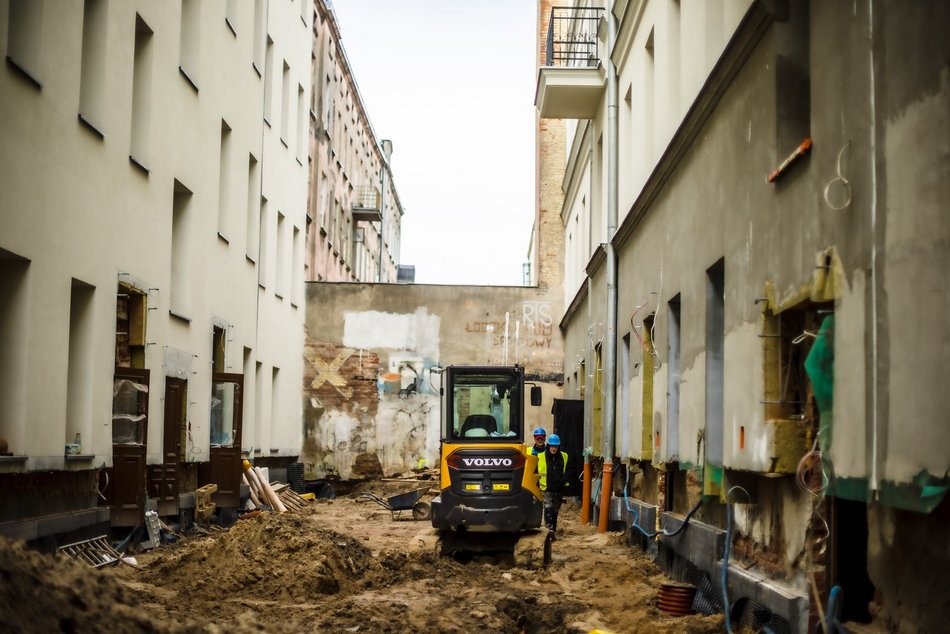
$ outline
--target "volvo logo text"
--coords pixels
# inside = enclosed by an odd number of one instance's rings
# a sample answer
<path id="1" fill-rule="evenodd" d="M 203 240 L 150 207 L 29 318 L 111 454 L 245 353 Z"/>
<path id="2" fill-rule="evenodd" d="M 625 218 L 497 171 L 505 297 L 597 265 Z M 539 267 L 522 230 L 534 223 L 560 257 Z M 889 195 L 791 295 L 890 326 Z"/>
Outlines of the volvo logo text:
<path id="1" fill-rule="evenodd" d="M 494 466 L 504 466 L 509 467 L 513 465 L 513 460 L 510 458 L 462 458 L 463 463 L 467 466 L 485 467 Z"/>

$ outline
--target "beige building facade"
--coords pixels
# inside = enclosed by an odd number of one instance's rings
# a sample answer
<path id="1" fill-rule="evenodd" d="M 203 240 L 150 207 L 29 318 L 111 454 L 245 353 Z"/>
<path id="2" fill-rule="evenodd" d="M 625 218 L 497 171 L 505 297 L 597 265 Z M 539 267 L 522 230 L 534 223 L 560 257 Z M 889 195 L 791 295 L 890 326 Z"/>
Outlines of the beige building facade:
<path id="1" fill-rule="evenodd" d="M 315 17 L 313 23 L 313 63 L 312 76 L 313 96 L 310 115 L 309 143 L 312 161 L 310 167 L 309 229 L 307 236 L 306 276 L 308 281 L 362 282 L 396 282 L 400 254 L 399 250 L 403 211 L 390 168 L 390 159 L 393 149 L 392 141 L 377 138 L 342 45 L 340 28 L 330 2 L 315 0 Z"/>
<path id="2" fill-rule="evenodd" d="M 140 522 L 147 499 L 163 515 L 175 515 L 194 503 L 189 494 L 204 483 L 217 482 L 219 507 L 237 506 L 241 457 L 290 460 L 300 449 L 299 391 L 302 374 L 304 251 L 306 237 L 312 5 L 305 0 L 281 2 L 110 2 L 106 0 L 44 1 L 0 1 L 0 47 L 8 60 L 0 71 L 0 357 L 0 435 L 6 443 L 0 459 L 0 532 L 30 540 L 79 533 L 101 525 L 133 526 Z"/>
<path id="3" fill-rule="evenodd" d="M 565 311 L 558 317 L 565 343 L 565 396 L 584 402 L 587 439 L 596 463 L 614 467 L 608 516 L 671 572 L 705 574 L 722 609 L 724 566 L 730 606 L 747 613 L 758 603 L 771 631 L 812 631 L 836 585 L 843 593 L 837 617 L 900 631 L 936 631 L 943 628 L 947 551 L 948 432 L 940 412 L 950 330 L 940 318 L 947 304 L 948 129 L 947 4 L 646 0 L 619 0 L 552 10 L 536 100 L 541 116 L 566 126 L 563 224 Z M 689 528 L 677 538 L 669 535 L 698 504 Z"/>

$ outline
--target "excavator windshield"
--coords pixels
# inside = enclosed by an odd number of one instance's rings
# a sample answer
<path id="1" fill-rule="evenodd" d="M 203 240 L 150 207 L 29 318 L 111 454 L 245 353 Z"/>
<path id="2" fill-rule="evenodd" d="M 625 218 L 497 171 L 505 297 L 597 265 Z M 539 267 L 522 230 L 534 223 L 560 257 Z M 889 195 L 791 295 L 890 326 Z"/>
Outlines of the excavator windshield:
<path id="1" fill-rule="evenodd" d="M 470 369 L 454 368 L 455 372 L 450 372 L 450 419 L 447 431 L 450 438 L 454 440 L 464 439 L 470 441 L 474 439 L 484 440 L 521 438 L 521 430 L 523 390 L 520 372 L 513 369 Z"/>

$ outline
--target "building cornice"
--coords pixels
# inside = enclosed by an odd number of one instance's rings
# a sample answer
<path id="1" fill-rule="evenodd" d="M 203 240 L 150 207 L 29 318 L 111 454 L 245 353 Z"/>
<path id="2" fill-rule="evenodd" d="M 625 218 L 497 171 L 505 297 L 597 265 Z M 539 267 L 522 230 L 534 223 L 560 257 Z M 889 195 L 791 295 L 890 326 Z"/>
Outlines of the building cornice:
<path id="1" fill-rule="evenodd" d="M 770 26 L 774 17 L 761 0 L 755 0 L 748 10 L 683 119 L 646 182 L 621 223 L 612 240 L 613 245 L 618 249 L 625 244 L 685 155 L 746 61 Z"/>

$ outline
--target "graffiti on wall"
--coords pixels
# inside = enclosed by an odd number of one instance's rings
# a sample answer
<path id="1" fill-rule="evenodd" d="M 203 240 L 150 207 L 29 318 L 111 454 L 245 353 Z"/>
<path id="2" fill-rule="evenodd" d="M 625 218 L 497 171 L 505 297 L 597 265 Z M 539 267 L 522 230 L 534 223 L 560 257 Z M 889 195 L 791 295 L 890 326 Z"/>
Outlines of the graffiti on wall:
<path id="1" fill-rule="evenodd" d="M 520 312 L 507 311 L 498 318 L 468 321 L 465 325 L 465 332 L 475 334 L 486 334 L 493 348 L 507 348 L 513 352 L 517 360 L 519 356 L 518 352 L 521 348 L 536 349 L 550 349 L 552 345 L 554 324 L 550 301 L 523 301 Z"/>

